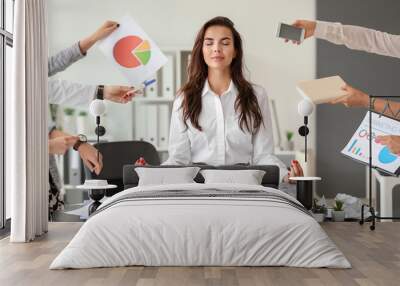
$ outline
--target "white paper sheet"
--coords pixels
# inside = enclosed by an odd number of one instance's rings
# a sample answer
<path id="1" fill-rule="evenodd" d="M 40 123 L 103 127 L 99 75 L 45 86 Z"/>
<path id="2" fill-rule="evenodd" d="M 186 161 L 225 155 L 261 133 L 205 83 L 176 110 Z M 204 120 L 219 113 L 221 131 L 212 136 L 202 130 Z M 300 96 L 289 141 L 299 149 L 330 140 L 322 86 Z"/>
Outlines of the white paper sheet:
<path id="1" fill-rule="evenodd" d="M 390 152 L 386 146 L 376 143 L 375 138 L 381 135 L 400 135 L 400 122 L 378 114 L 376 113 L 372 113 L 372 165 L 394 174 L 400 165 L 400 157 Z M 369 164 L 369 113 L 368 111 L 363 120 L 350 140 L 341 153 L 359 161 Z"/>
<path id="2" fill-rule="evenodd" d="M 99 43 L 99 48 L 117 69 L 121 71 L 132 85 L 139 85 L 144 81 L 152 77 L 162 66 L 166 64 L 167 59 L 155 43 L 133 19 L 129 16 L 124 16 L 119 22 L 120 26 L 112 34 Z"/>

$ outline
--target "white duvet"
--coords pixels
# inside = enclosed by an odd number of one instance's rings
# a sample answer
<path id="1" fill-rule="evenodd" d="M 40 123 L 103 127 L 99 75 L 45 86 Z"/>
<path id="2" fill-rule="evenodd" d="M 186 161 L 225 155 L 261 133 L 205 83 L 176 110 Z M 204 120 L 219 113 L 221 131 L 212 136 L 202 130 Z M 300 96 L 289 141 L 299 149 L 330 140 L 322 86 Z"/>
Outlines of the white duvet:
<path id="1" fill-rule="evenodd" d="M 254 198 L 215 198 L 211 197 L 157 198 L 123 201 L 115 203 L 119 198 L 137 192 L 179 190 L 201 191 L 205 189 L 223 190 L 261 190 L 273 195 L 279 195 L 296 202 L 296 200 L 278 190 L 259 186 L 223 184 L 183 184 L 162 186 L 138 187 L 126 190 L 106 200 L 99 209 L 100 211 L 87 221 L 72 240 L 51 264 L 49 269 L 105 267 L 136 265 L 157 266 L 277 266 L 351 268 L 348 261 L 319 225 L 311 216 L 288 204 Z"/>

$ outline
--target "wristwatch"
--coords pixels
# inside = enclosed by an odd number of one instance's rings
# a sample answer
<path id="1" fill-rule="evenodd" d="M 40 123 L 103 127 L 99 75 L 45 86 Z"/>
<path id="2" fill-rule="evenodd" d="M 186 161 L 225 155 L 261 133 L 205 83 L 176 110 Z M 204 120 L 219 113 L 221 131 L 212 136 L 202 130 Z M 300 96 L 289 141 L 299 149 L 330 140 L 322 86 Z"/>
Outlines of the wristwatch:
<path id="1" fill-rule="evenodd" d="M 96 98 L 102 100 L 104 99 L 104 85 L 98 85 L 96 93 Z"/>
<path id="2" fill-rule="evenodd" d="M 79 140 L 74 144 L 73 149 L 76 151 L 78 151 L 78 147 L 79 148 L 81 144 L 86 143 L 87 143 L 87 138 L 86 136 L 82 134 L 78 134 L 77 136 L 79 137 Z"/>

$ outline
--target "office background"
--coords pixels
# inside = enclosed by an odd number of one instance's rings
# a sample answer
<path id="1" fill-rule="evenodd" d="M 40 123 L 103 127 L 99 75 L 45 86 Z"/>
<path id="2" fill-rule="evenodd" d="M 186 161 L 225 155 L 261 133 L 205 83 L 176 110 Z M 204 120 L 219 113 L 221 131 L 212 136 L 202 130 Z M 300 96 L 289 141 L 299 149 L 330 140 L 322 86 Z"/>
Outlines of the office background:
<path id="1" fill-rule="evenodd" d="M 318 19 L 365 26 L 400 34 L 400 20 L 397 14 L 400 4 L 397 0 L 375 1 L 371 0 L 333 1 L 325 0 L 311 1 L 307 0 L 295 1 L 251 1 L 251 4 L 240 1 L 185 1 L 107 1 L 49 0 L 49 45 L 51 54 L 70 45 L 79 39 L 90 34 L 106 19 L 118 19 L 127 14 L 131 15 L 157 43 L 163 49 L 190 50 L 197 32 L 204 22 L 214 16 L 223 15 L 231 18 L 244 38 L 245 60 L 249 77 L 253 82 L 263 85 L 267 90 L 269 95 L 276 103 L 282 139 L 286 130 L 296 131 L 303 119 L 297 114 L 297 103 L 301 99 L 295 89 L 295 82 L 302 80 L 338 74 L 352 85 L 373 94 L 391 95 L 397 92 L 397 77 L 400 67 L 396 59 L 354 51 L 324 41 L 308 40 L 300 46 L 293 46 L 275 38 L 277 23 L 282 22 L 290 23 L 296 19 Z M 316 164 L 316 175 L 324 178 L 317 186 L 319 193 L 331 198 L 339 192 L 346 193 L 361 197 L 365 196 L 366 168 L 342 156 L 340 152 L 358 125 L 365 111 L 358 109 L 350 110 L 341 106 L 321 105 L 311 117 L 311 164 Z M 102 54 L 94 46 L 86 58 L 58 76 L 65 79 L 87 83 L 128 84 L 124 78 L 117 70 L 113 70 Z M 134 138 L 138 126 L 147 124 L 145 117 L 141 123 L 135 114 L 135 108 L 130 104 L 122 107 L 111 103 L 108 104 L 107 127 L 111 140 L 129 140 Z M 302 137 L 295 136 L 296 150 L 303 147 Z"/>
<path id="2" fill-rule="evenodd" d="M 354 109 L 350 110 L 342 106 L 319 105 L 316 112 L 316 130 L 317 134 L 316 141 L 316 162 L 317 174 L 325 179 L 319 183 L 319 192 L 328 197 L 333 197 L 339 192 L 348 193 L 358 197 L 365 197 L 366 183 L 366 169 L 363 165 L 347 158 L 340 154 L 341 149 L 345 146 L 366 113 L 364 109 Z M 322 77 L 337 74 L 341 75 L 349 84 L 368 93 L 376 95 L 400 95 L 399 89 L 400 59 L 386 57 L 348 49 L 344 46 L 337 46 L 324 41 L 317 41 L 316 60 L 316 67 L 317 77 Z M 372 0 L 363 0 L 341 1 L 317 0 L 317 18 L 325 20 L 363 26 L 395 34 L 400 34 L 400 19 L 397 14 L 400 9 L 400 2 L 395 0 L 376 1 Z M 394 192 L 394 205 L 400 205 L 399 192 Z"/>

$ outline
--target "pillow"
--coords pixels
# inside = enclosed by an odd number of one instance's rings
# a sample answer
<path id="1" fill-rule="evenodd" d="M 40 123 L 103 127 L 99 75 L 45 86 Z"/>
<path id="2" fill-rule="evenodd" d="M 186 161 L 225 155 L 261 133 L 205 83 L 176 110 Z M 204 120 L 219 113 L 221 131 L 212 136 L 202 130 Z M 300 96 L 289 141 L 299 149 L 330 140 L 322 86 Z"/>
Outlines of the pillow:
<path id="1" fill-rule="evenodd" d="M 264 176 L 266 172 L 261 170 L 225 170 L 207 169 L 200 172 L 204 178 L 206 184 L 211 183 L 233 183 L 240 184 L 257 185 L 261 185 Z"/>
<path id="2" fill-rule="evenodd" d="M 195 167 L 169 168 L 156 168 L 136 167 L 135 170 L 139 177 L 138 186 L 159 185 L 172 184 L 176 184 L 195 183 L 194 179 L 201 168 Z"/>

